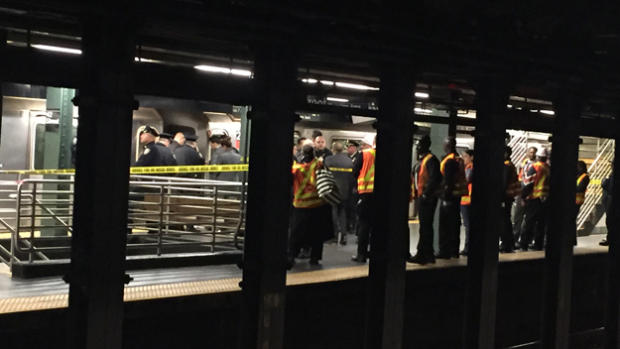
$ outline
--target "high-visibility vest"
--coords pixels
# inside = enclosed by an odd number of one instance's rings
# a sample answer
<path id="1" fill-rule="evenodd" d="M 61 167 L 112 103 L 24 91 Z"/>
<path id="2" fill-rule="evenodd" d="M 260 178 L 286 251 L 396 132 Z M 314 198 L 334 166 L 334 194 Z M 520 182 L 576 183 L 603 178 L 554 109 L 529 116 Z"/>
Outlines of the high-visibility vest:
<path id="1" fill-rule="evenodd" d="M 522 189 L 515 167 L 510 160 L 505 160 L 504 165 L 508 167 L 509 172 L 509 176 L 507 186 L 505 192 L 507 198 L 513 198 L 521 193 Z"/>
<path id="2" fill-rule="evenodd" d="M 372 193 L 374 190 L 375 164 L 375 156 L 376 150 L 373 148 L 363 150 L 362 155 L 363 161 L 361 170 L 357 180 L 358 186 L 358 193 L 363 194 Z"/>
<path id="3" fill-rule="evenodd" d="M 468 206 L 471 205 L 471 197 L 473 185 L 471 181 L 467 183 L 467 188 L 468 192 L 467 194 L 462 196 L 461 198 L 461 202 L 460 204 L 464 206 Z M 471 163 L 466 165 L 465 170 L 466 171 L 469 169 L 473 169 L 473 163 Z"/>
<path id="4" fill-rule="evenodd" d="M 549 183 L 550 167 L 544 162 L 538 161 L 532 165 L 536 171 L 536 175 L 534 181 L 534 188 L 530 198 L 536 199 L 539 198 L 544 198 L 548 197 L 549 193 Z"/>
<path id="5" fill-rule="evenodd" d="M 418 169 L 417 178 L 417 186 L 416 197 L 421 197 L 424 191 L 425 186 L 428 180 L 428 173 L 426 170 L 426 165 L 429 160 L 433 157 L 433 153 L 427 153 L 422 160 Z"/>
<path id="6" fill-rule="evenodd" d="M 576 204 L 578 205 L 582 205 L 585 201 L 585 196 L 587 189 L 587 188 L 582 192 L 577 192 L 576 195 Z M 577 188 L 585 178 L 589 176 L 588 175 L 587 173 L 584 173 L 580 175 L 577 180 Z"/>
<path id="7" fill-rule="evenodd" d="M 316 186 L 316 170 L 321 164 L 318 159 L 314 159 L 308 163 L 302 163 L 294 162 L 292 167 L 294 196 L 293 201 L 293 206 L 297 208 L 312 208 L 320 206 L 326 203 L 318 196 L 318 192 Z"/>
<path id="8" fill-rule="evenodd" d="M 454 186 L 453 192 L 451 194 L 454 196 L 461 196 L 467 194 L 467 184 L 464 173 L 464 168 L 462 165 L 462 161 L 460 157 L 455 153 L 451 153 L 446 155 L 441 162 L 440 167 L 441 176 L 445 176 L 445 166 L 449 160 L 453 160 L 457 162 L 459 168 L 456 175 L 456 178 L 452 179 L 455 181 Z"/>

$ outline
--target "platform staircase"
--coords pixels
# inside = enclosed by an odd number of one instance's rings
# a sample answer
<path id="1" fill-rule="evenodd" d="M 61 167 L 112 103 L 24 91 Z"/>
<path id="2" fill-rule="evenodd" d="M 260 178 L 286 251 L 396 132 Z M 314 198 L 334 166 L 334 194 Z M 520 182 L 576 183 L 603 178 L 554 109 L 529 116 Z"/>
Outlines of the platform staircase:
<path id="1" fill-rule="evenodd" d="M 509 141 L 507 145 L 511 147 L 513 152 L 512 151 L 511 159 L 512 163 L 518 168 L 522 166 L 527 155 L 529 132 L 521 132 L 515 136 Z"/>
<path id="2" fill-rule="evenodd" d="M 590 165 L 588 169 L 590 177 L 590 181 L 584 202 L 577 218 L 577 231 L 579 236 L 586 236 L 592 234 L 597 224 L 605 213 L 605 208 L 602 201 L 603 195 L 601 184 L 603 180 L 611 175 L 612 171 L 612 163 L 614 156 L 615 143 L 613 139 L 609 139 L 604 141 L 599 145 L 596 157 Z"/>

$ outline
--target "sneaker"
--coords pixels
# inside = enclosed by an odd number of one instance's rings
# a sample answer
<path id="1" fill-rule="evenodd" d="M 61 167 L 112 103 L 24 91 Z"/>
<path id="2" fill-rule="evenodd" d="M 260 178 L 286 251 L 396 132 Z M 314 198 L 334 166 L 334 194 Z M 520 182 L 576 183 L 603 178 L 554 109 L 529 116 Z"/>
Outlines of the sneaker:
<path id="1" fill-rule="evenodd" d="M 603 246 L 609 246 L 609 241 L 606 239 L 604 239 L 598 243 L 600 244 L 598 245 Z"/>

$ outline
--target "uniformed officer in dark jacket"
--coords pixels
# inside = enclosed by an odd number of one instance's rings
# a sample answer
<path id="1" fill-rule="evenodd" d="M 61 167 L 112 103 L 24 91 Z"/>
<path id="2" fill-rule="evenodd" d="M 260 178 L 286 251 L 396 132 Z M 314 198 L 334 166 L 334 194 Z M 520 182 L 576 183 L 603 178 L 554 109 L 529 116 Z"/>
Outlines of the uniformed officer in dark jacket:
<path id="1" fill-rule="evenodd" d="M 337 141 L 333 146 L 333 155 L 325 158 L 325 165 L 329 168 L 334 168 L 333 175 L 342 200 L 340 204 L 333 206 L 332 210 L 332 214 L 334 218 L 335 227 L 339 236 L 339 244 L 346 245 L 346 236 L 349 232 L 346 230 L 350 227 L 347 222 L 347 206 L 350 206 L 351 192 L 354 185 L 354 178 L 352 172 L 353 166 L 353 162 L 344 152 L 344 145 Z"/>
<path id="2" fill-rule="evenodd" d="M 138 159 L 135 165 L 139 167 L 146 166 L 173 166 L 177 164 L 174 157 L 168 148 L 164 144 L 155 141 L 159 135 L 157 129 L 147 124 L 140 132 L 140 143 L 145 145 L 145 148 L 142 154 Z"/>
<path id="3" fill-rule="evenodd" d="M 357 192 L 356 178 L 352 176 L 353 177 L 352 182 L 353 182 L 351 191 L 351 195 L 347 207 L 347 216 L 348 230 L 349 232 L 357 234 L 357 203 L 359 199 L 359 195 Z M 349 140 L 347 147 L 347 153 L 352 162 L 354 167 L 363 161 L 361 151 L 359 151 L 359 142 L 353 140 Z"/>
<path id="4" fill-rule="evenodd" d="M 177 161 L 178 165 L 204 165 L 205 161 L 201 154 L 192 146 L 197 139 L 195 135 L 186 134 L 184 144 L 176 148 L 174 153 Z M 201 177 L 201 173 L 188 173 L 187 177 L 197 178 Z"/>

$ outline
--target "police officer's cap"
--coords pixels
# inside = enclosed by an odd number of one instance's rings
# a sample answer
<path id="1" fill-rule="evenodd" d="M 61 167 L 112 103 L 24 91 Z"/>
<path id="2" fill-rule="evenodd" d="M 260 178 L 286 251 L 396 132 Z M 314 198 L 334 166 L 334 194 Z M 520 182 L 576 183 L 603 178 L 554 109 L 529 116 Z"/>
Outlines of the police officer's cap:
<path id="1" fill-rule="evenodd" d="M 171 139 L 169 140 L 173 139 L 173 136 L 170 134 L 165 132 L 161 132 L 159 135 L 160 138 Z"/>
<path id="2" fill-rule="evenodd" d="M 149 125 L 145 125 L 143 129 L 140 131 L 140 135 L 144 133 L 149 133 L 156 137 L 160 135 L 159 134 L 158 130 L 154 127 Z"/>
<path id="3" fill-rule="evenodd" d="M 185 137 L 186 140 L 189 141 L 197 141 L 198 137 L 194 134 L 186 134 Z"/>
<path id="4" fill-rule="evenodd" d="M 348 140 L 347 146 L 352 146 L 359 147 L 359 142 L 358 142 L 354 140 L 350 140 L 349 142 Z"/>

